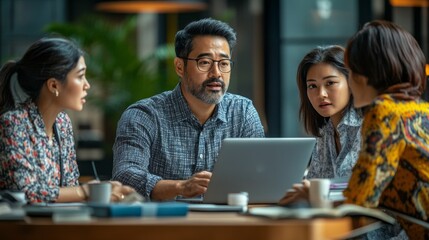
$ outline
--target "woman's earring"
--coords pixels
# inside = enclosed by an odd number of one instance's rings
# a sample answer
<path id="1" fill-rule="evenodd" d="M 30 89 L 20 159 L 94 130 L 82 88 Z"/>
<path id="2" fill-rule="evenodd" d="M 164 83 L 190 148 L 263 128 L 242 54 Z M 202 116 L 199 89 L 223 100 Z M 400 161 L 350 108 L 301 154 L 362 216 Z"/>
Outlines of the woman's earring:
<path id="1" fill-rule="evenodd" d="M 55 96 L 58 97 L 59 96 L 59 92 L 56 90 L 55 91 Z"/>

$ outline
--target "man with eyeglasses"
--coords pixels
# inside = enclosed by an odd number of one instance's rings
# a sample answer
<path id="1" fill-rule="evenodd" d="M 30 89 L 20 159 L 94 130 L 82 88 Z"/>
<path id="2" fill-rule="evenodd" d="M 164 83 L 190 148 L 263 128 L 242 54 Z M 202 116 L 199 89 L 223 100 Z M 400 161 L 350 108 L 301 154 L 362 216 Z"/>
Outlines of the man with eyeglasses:
<path id="1" fill-rule="evenodd" d="M 114 146 L 113 179 L 133 187 L 140 193 L 146 197 L 156 201 L 174 199 L 178 197 L 194 197 L 205 193 L 210 180 L 212 171 L 219 151 L 222 139 L 229 137 L 264 137 L 264 130 L 257 112 L 250 100 L 241 96 L 227 93 L 230 79 L 230 74 L 234 63 L 231 59 L 232 50 L 236 42 L 236 33 L 229 25 L 220 21 L 208 18 L 192 22 L 176 34 L 175 45 L 176 57 L 174 61 L 175 69 L 180 79 L 179 84 L 171 91 L 167 91 L 147 99 L 143 99 L 132 105 L 124 112 L 118 124 L 116 140 Z"/>

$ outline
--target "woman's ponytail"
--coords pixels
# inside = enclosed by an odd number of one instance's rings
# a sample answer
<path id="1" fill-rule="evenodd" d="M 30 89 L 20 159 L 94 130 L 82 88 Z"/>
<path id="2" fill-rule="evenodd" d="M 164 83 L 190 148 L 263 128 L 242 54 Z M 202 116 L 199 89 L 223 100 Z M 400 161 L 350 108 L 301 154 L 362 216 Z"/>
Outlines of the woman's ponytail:
<path id="1" fill-rule="evenodd" d="M 2 114 L 14 108 L 15 104 L 14 103 L 14 99 L 10 88 L 12 76 L 15 72 L 17 72 L 18 65 L 16 61 L 9 61 L 5 64 L 4 64 L 0 71 L 0 114 Z"/>

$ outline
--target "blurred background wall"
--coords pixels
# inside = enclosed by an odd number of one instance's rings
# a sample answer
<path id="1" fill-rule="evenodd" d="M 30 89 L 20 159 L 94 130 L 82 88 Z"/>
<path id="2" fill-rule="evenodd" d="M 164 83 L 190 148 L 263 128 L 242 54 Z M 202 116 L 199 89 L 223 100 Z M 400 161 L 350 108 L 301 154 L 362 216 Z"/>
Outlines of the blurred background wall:
<path id="1" fill-rule="evenodd" d="M 429 52 L 428 30 L 429 26 L 429 0 L 305 0 L 297 1 L 275 0 L 233 0 L 167 1 L 173 3 L 190 5 L 179 5 L 172 8 L 133 5 L 130 9 L 108 9 L 105 4 L 113 1 L 89 0 L 0 0 L 0 58 L 3 64 L 7 59 L 18 59 L 30 44 L 41 37 L 57 32 L 81 42 L 87 53 L 88 78 L 92 85 L 90 93 L 94 96 L 85 107 L 84 111 L 78 113 L 70 112 L 78 145 L 78 159 L 82 175 L 92 175 L 90 161 L 94 161 L 102 178 L 109 179 L 111 172 L 111 149 L 114 139 L 117 119 L 130 102 L 173 88 L 178 81 L 172 65 L 174 34 L 191 21 L 206 17 L 210 17 L 226 21 L 238 32 L 238 44 L 232 56 L 236 64 L 233 71 L 230 91 L 252 99 L 260 115 L 269 137 L 289 137 L 306 136 L 298 118 L 299 100 L 295 77 L 297 66 L 304 54 L 315 46 L 337 44 L 345 46 L 347 39 L 366 22 L 375 19 L 386 19 L 397 23 L 412 33 L 428 56 Z M 122 70 L 133 64 L 137 66 L 135 72 Z M 166 2 L 153 0 L 159 5 Z"/>

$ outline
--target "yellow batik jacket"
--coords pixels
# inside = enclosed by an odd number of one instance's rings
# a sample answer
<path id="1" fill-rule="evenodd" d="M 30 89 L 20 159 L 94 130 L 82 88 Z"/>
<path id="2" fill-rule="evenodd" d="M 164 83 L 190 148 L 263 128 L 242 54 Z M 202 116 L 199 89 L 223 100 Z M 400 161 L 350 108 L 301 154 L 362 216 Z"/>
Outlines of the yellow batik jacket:
<path id="1" fill-rule="evenodd" d="M 421 100 L 417 101 L 403 101 L 394 99 L 389 95 L 385 94 L 379 96 L 365 111 L 363 123 L 361 131 L 362 135 L 362 145 L 358 160 L 353 170 L 348 187 L 344 192 L 346 203 L 351 203 L 369 207 L 383 206 L 428 222 L 429 208 L 429 103 Z M 406 231 L 410 239 L 429 239 L 429 231 L 415 224 L 399 219 L 402 226 Z"/>

